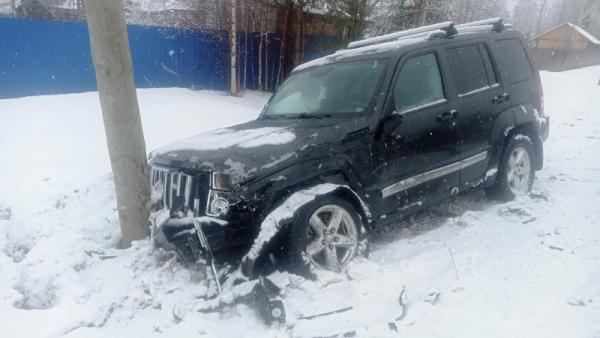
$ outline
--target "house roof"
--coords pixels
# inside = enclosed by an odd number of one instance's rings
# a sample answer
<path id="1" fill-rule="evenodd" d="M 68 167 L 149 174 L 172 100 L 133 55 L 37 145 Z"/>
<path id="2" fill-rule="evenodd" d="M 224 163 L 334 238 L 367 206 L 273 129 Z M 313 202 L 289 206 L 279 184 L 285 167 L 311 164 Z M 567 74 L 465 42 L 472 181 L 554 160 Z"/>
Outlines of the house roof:
<path id="1" fill-rule="evenodd" d="M 581 27 L 567 22 L 568 25 L 574 29 L 579 33 L 585 37 L 587 39 L 594 44 L 599 45 L 600 45 L 600 40 L 599 40 L 592 35 Z"/>
<path id="2" fill-rule="evenodd" d="M 596 38 L 591 34 L 581 27 L 577 25 L 573 24 L 569 22 L 565 22 L 565 23 L 559 25 L 541 33 L 530 39 L 534 40 L 538 39 L 546 34 L 558 29 L 566 25 L 573 29 L 574 30 L 586 39 L 593 44 L 600 46 L 600 40 Z"/>

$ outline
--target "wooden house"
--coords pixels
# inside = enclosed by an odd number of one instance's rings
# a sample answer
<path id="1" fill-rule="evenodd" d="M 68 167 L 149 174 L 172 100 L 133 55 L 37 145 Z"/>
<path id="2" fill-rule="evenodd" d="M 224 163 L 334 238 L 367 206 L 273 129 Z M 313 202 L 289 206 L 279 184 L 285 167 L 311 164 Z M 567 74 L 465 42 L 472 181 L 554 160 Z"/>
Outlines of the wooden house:
<path id="1" fill-rule="evenodd" d="M 596 38 L 579 26 L 567 22 L 538 35 L 531 39 L 533 57 L 537 65 L 540 70 L 561 71 L 595 65 L 600 65 L 600 40 Z"/>

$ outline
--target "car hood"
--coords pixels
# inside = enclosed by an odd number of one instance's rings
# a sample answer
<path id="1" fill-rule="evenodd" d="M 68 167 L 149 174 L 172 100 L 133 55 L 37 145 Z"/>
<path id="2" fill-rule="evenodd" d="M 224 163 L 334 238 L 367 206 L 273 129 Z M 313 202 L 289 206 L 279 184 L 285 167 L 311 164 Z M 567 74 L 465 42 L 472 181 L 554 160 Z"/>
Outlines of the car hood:
<path id="1" fill-rule="evenodd" d="M 254 121 L 230 127 L 207 132 L 171 143 L 152 152 L 150 156 L 154 165 L 193 170 L 217 172 L 229 175 L 235 183 L 242 183 L 257 176 L 267 175 L 289 166 L 311 154 L 318 154 L 323 157 L 324 152 L 331 152 L 332 145 L 342 140 L 349 130 L 356 129 L 360 123 L 356 120 L 344 121 L 341 124 L 339 119 L 315 120 L 273 119 L 260 119 Z"/>

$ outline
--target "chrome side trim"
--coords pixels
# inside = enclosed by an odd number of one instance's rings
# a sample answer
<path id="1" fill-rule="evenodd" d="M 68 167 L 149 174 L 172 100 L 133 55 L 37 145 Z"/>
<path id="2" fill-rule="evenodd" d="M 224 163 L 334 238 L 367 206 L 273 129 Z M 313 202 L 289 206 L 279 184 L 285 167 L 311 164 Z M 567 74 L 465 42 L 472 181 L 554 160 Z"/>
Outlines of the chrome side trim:
<path id="1" fill-rule="evenodd" d="M 483 151 L 485 152 L 482 152 L 467 158 L 460 161 L 461 165 L 461 169 L 465 168 L 478 163 L 487 159 L 488 151 Z"/>
<path id="2" fill-rule="evenodd" d="M 489 90 L 490 89 L 494 87 L 487 85 L 486 86 L 476 89 L 470 91 L 465 93 L 459 94 L 458 95 L 459 98 L 463 98 L 466 97 Z"/>
<path id="3" fill-rule="evenodd" d="M 451 164 L 408 178 L 388 186 L 381 190 L 382 198 L 386 198 L 393 195 L 426 182 L 433 180 L 452 173 L 478 163 L 487 159 L 488 152 L 485 151 Z"/>
<path id="4" fill-rule="evenodd" d="M 445 98 L 441 98 L 441 99 L 436 100 L 422 105 L 410 108 L 407 109 L 400 112 L 393 112 L 392 115 L 402 115 L 412 113 L 421 110 L 433 107 L 439 105 L 447 103 L 449 101 Z"/>

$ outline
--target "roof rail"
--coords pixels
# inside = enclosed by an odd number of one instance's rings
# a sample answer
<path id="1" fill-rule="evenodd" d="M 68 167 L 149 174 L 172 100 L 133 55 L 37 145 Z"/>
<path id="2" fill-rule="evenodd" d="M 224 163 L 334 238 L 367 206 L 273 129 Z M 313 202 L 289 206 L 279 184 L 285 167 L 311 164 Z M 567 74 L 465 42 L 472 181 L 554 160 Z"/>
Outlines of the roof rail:
<path id="1" fill-rule="evenodd" d="M 491 31 L 500 32 L 506 28 L 512 28 L 512 25 L 504 25 L 502 18 L 496 17 L 462 24 L 454 26 L 454 22 L 450 21 L 440 23 L 396 32 L 349 43 L 347 49 L 353 49 L 368 46 L 409 38 L 425 36 L 429 39 L 443 37 L 441 36 L 450 37 L 462 32 L 470 32 Z"/>
<path id="2" fill-rule="evenodd" d="M 462 32 L 463 31 L 465 31 L 464 28 L 469 27 L 480 27 L 483 29 L 488 29 L 490 25 L 492 29 L 492 30 L 498 32 L 502 31 L 505 27 L 502 18 L 498 17 L 494 17 L 496 18 L 491 18 L 475 21 L 457 25 L 456 26 L 457 29 L 463 28 Z"/>
<path id="3" fill-rule="evenodd" d="M 392 41 L 397 40 L 401 38 L 429 32 L 433 31 L 442 30 L 446 31 L 448 35 L 452 35 L 456 34 L 456 30 L 454 28 L 454 23 L 450 21 L 440 23 L 396 32 L 362 40 L 351 42 L 348 46 L 349 49 L 353 49 Z"/>

